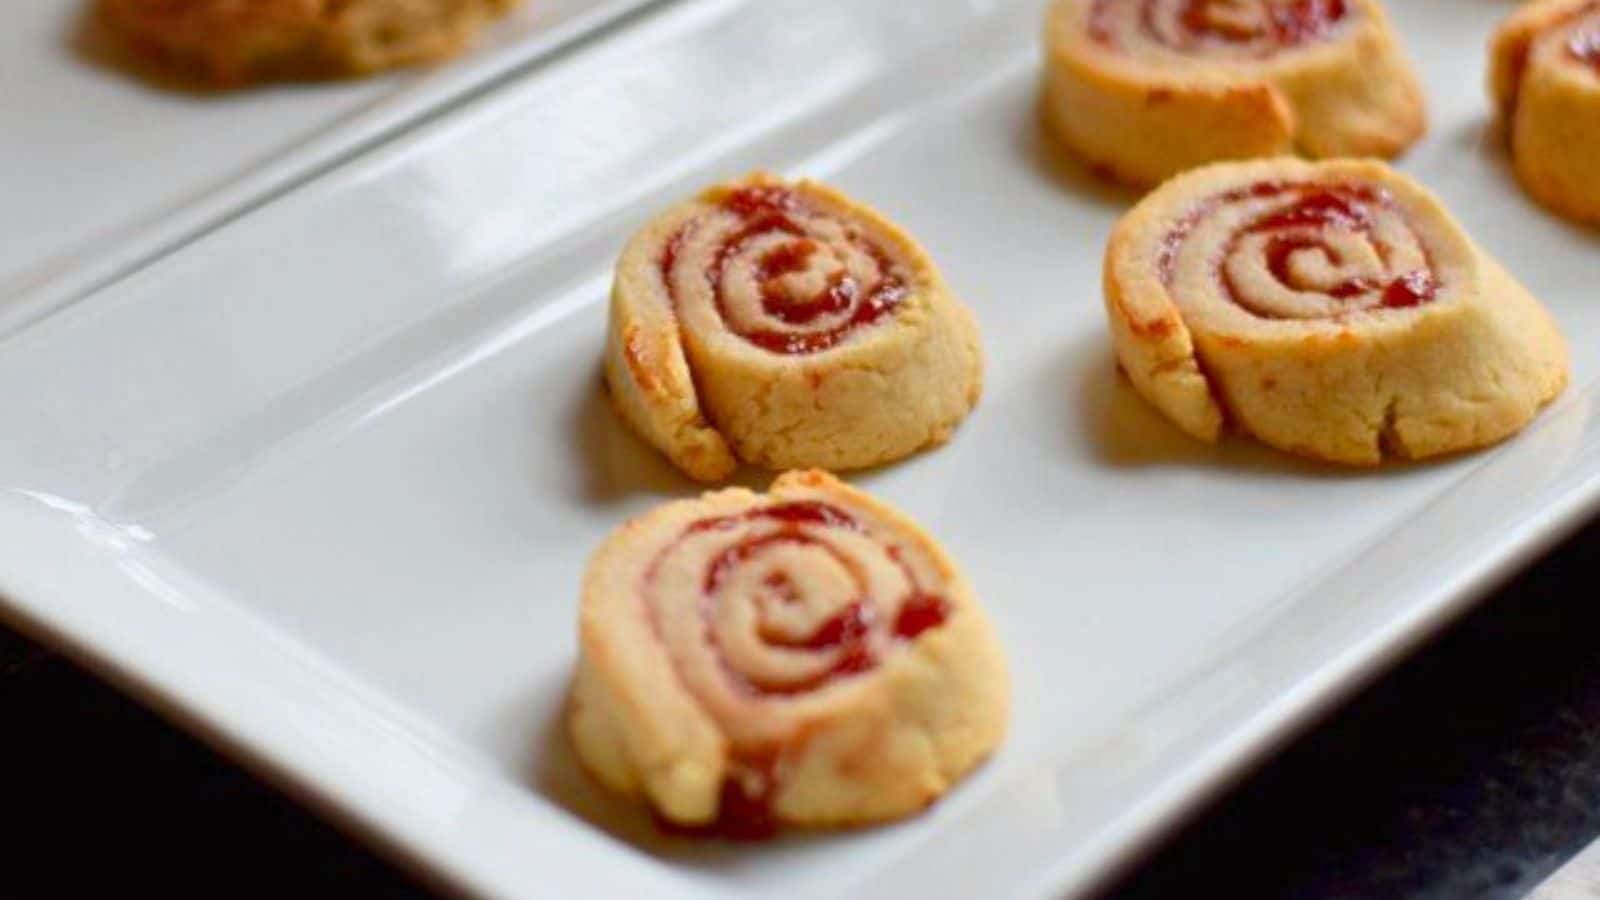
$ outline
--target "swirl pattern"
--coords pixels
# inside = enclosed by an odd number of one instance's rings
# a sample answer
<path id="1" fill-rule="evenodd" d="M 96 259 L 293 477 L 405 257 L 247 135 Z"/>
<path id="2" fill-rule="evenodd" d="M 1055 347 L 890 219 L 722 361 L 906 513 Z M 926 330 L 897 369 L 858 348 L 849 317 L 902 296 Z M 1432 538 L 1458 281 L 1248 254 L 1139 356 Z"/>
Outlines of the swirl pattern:
<path id="1" fill-rule="evenodd" d="M 1600 222 L 1600 95 L 1600 3 L 1595 0 L 1543 0 L 1520 8 L 1498 30 L 1492 44 L 1491 90 L 1498 105 L 1508 139 L 1514 167 L 1528 193 L 1557 213 L 1585 222 Z"/>
<path id="2" fill-rule="evenodd" d="M 1159 266 L 1165 284 L 1172 286 L 1182 256 L 1191 256 L 1190 267 L 1213 266 L 1225 299 L 1260 317 L 1283 319 L 1333 318 L 1364 310 L 1413 307 L 1432 300 L 1440 287 L 1426 246 L 1398 208 L 1391 193 L 1371 185 L 1265 182 L 1209 198 L 1178 221 L 1163 239 Z"/>
<path id="3" fill-rule="evenodd" d="M 593 560 L 584 598 L 584 651 L 571 726 L 580 752 L 602 779 L 623 791 L 644 791 L 669 821 L 742 837 L 765 831 L 780 821 L 817 824 L 890 818 L 922 807 L 994 745 L 1004 721 L 1004 678 L 992 636 L 951 564 L 921 531 L 891 511 L 820 472 L 781 477 L 767 498 L 738 489 L 667 507 L 615 535 Z M 658 714 L 694 723 L 709 739 L 671 735 L 662 747 L 650 725 Z M 945 733 L 941 721 L 981 724 Z M 883 754 L 869 763 L 858 756 L 870 745 Z M 656 781 L 663 755 L 675 761 Z M 633 656 L 625 665 L 613 660 L 618 651 Z"/>
<path id="4" fill-rule="evenodd" d="M 776 469 L 817 466 L 838 470 L 886 463 L 945 440 L 978 399 L 982 361 L 971 315 L 952 297 L 926 254 L 909 237 L 877 214 L 820 185 L 758 175 L 713 189 L 656 219 L 624 251 L 613 293 L 606 374 L 613 398 L 624 419 L 687 474 L 704 482 L 724 479 L 740 460 Z"/>
<path id="5" fill-rule="evenodd" d="M 1426 130 L 1421 89 L 1377 0 L 1054 0 L 1046 26 L 1045 117 L 1050 128 L 1065 145 L 1109 177 L 1139 185 L 1154 184 L 1180 172 L 1215 161 L 1303 153 L 1313 157 L 1397 156 Z"/>
<path id="6" fill-rule="evenodd" d="M 897 641 L 910 640 L 944 621 L 948 607 L 940 596 L 923 591 L 899 547 L 873 541 L 856 518 L 838 506 L 817 502 L 771 504 L 738 515 L 703 518 L 690 523 L 653 563 L 641 588 L 653 623 L 680 659 L 681 673 L 691 683 L 708 674 L 713 683 L 699 685 L 701 698 L 716 697 L 727 687 L 745 696 L 792 697 L 826 688 L 838 679 L 871 671 Z M 698 594 L 664 587 L 684 583 L 685 573 L 702 588 Z"/>
<path id="7" fill-rule="evenodd" d="M 1213 166 L 1176 179 L 1147 198 L 1116 227 L 1107 260 L 1106 299 L 1119 360 L 1136 388 L 1187 432 L 1215 441 L 1226 421 L 1280 449 L 1331 462 L 1370 465 L 1390 456 L 1420 458 L 1482 446 L 1517 432 L 1566 382 L 1566 352 L 1552 321 L 1534 299 L 1474 244 L 1428 192 L 1378 162 L 1277 160 Z"/>
<path id="8" fill-rule="evenodd" d="M 1327 38 L 1351 16 L 1346 0 L 1138 0 L 1095 0 L 1090 21 L 1091 34 L 1101 43 L 1124 50 L 1155 45 L 1191 57 L 1258 59 Z"/>
<path id="9" fill-rule="evenodd" d="M 791 187 L 761 183 L 731 191 L 721 200 L 722 215 L 697 218 L 682 226 L 667 243 L 662 256 L 662 279 L 675 306 L 682 294 L 703 291 L 729 331 L 766 350 L 784 354 L 809 354 L 829 349 L 893 313 L 908 293 L 908 268 L 891 260 L 890 250 L 853 226 L 806 204 Z"/>

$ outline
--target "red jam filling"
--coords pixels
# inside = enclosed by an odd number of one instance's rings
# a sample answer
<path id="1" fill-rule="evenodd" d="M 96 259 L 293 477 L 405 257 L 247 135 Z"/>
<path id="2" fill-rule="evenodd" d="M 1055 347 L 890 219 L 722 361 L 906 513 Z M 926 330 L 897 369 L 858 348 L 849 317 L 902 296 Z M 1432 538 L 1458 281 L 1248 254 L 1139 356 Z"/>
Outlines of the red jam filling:
<path id="1" fill-rule="evenodd" d="M 777 354 L 798 355 L 817 353 L 838 345 L 857 329 L 874 324 L 894 311 L 909 293 L 903 280 L 891 273 L 892 263 L 882 248 L 858 235 L 850 238 L 855 247 L 875 262 L 881 278 L 869 286 L 842 269 L 829 277 L 822 289 L 810 296 L 796 296 L 785 276 L 804 271 L 821 246 L 807 234 L 796 214 L 804 210 L 803 201 L 794 191 L 779 185 L 746 187 L 729 193 L 721 207 L 741 218 L 741 225 L 718 246 L 705 276 L 712 285 L 716 305 L 725 323 L 729 320 L 724 284 L 727 265 L 751 240 L 777 233 L 791 238 L 767 251 L 758 262 L 756 274 L 764 313 L 797 330 L 757 328 L 731 329 L 751 343 Z M 670 297 L 676 302 L 672 276 L 686 231 L 692 224 L 669 239 L 660 260 L 662 278 Z M 819 319 L 845 317 L 831 326 L 805 330 Z"/>
<path id="2" fill-rule="evenodd" d="M 744 522 L 768 520 L 796 525 L 809 524 L 843 528 L 857 530 L 860 524 L 849 513 L 827 504 L 810 501 L 798 501 L 767 506 L 741 515 L 709 518 L 698 520 L 689 526 L 688 531 L 692 533 L 724 529 Z"/>
<path id="3" fill-rule="evenodd" d="M 717 816 L 711 823 L 699 826 L 687 826 L 658 817 L 657 822 L 662 831 L 675 835 L 694 838 L 719 838 L 724 840 L 744 842 L 766 840 L 775 837 L 778 831 L 778 823 L 772 807 L 778 783 L 776 772 L 777 755 L 773 752 L 745 754 L 733 763 L 739 771 L 725 777 L 720 792 Z"/>
<path id="4" fill-rule="evenodd" d="M 1427 272 L 1414 271 L 1405 274 L 1388 285 L 1384 290 L 1383 305 L 1392 308 L 1403 308 L 1417 306 L 1431 300 L 1436 296 L 1438 288 L 1437 282 Z"/>
<path id="5" fill-rule="evenodd" d="M 1178 50 L 1191 50 L 1202 44 L 1238 45 L 1264 41 L 1274 48 L 1294 47 L 1320 39 L 1348 15 L 1347 0 L 1257 0 L 1261 13 L 1256 21 L 1244 20 L 1231 13 L 1237 8 L 1237 0 L 1142 0 L 1140 10 L 1140 29 L 1152 39 Z M 1136 0 L 1097 0 L 1090 17 L 1089 32 L 1095 40 L 1108 45 L 1115 43 L 1112 22 L 1116 6 Z M 1159 13 L 1174 6 L 1180 31 L 1177 35 L 1161 26 Z"/>
<path id="6" fill-rule="evenodd" d="M 753 792 L 739 779 L 731 777 L 724 780 L 719 806 L 718 816 L 713 826 L 717 835 L 727 840 L 752 841 L 770 839 L 778 832 L 778 823 L 772 807 L 777 784 L 775 776 L 768 775 L 762 779 L 761 786 Z"/>
<path id="7" fill-rule="evenodd" d="M 1386 192 L 1362 185 L 1332 185 L 1324 187 L 1288 182 L 1262 182 L 1212 197 L 1177 222 L 1163 237 L 1158 252 L 1158 267 L 1164 283 L 1171 287 L 1178 253 L 1196 226 L 1222 206 L 1246 200 L 1297 194 L 1293 203 L 1262 216 L 1234 235 L 1222 257 L 1230 256 L 1241 239 L 1252 234 L 1271 234 L 1264 252 L 1266 267 L 1278 282 L 1293 290 L 1301 290 L 1289 263 L 1295 254 L 1308 249 L 1322 252 L 1334 266 L 1342 263 L 1342 254 L 1320 237 L 1327 231 L 1364 234 L 1386 258 L 1388 249 L 1374 235 L 1373 208 L 1393 205 L 1393 200 Z M 1431 272 L 1415 269 L 1386 282 L 1362 276 L 1316 290 L 1343 301 L 1378 293 L 1382 307 L 1407 309 L 1435 299 L 1439 286 Z M 1240 299 L 1240 291 L 1224 271 L 1221 276 L 1230 300 L 1263 316 Z"/>
<path id="8" fill-rule="evenodd" d="M 1171 229 L 1164 234 L 1158 248 L 1157 268 L 1164 284 L 1171 285 L 1178 252 L 1196 227 L 1219 208 L 1242 200 L 1266 198 L 1278 196 L 1299 186 L 1284 182 L 1257 182 L 1247 187 L 1231 190 L 1207 199 L 1177 221 Z"/>
<path id="9" fill-rule="evenodd" d="M 802 598 L 797 588 L 787 574 L 780 572 L 772 572 L 763 582 L 764 587 L 783 604 L 790 605 L 800 602 Z"/>
<path id="10" fill-rule="evenodd" d="M 783 244 L 767 253 L 761 260 L 757 276 L 762 285 L 762 305 L 764 312 L 792 325 L 805 325 L 822 316 L 837 314 L 849 308 L 856 298 L 858 289 L 854 280 L 841 274 L 833 276 L 826 290 L 810 298 L 796 300 L 787 296 L 778 281 L 784 276 L 803 271 L 818 248 L 814 241 L 802 239 L 797 241 Z"/>
<path id="11" fill-rule="evenodd" d="M 910 587 L 891 623 L 881 621 L 867 595 L 865 577 L 857 574 L 858 596 L 809 632 L 799 636 L 760 625 L 757 633 L 764 644 L 782 650 L 833 654 L 827 670 L 800 681 L 776 685 L 759 683 L 727 667 L 727 675 L 743 689 L 757 695 L 793 695 L 825 687 L 835 679 L 870 672 L 879 662 L 872 636 L 880 628 L 896 641 L 909 642 L 946 623 L 951 609 L 943 597 L 923 591 L 898 546 L 890 545 L 885 552 L 902 571 Z M 687 537 L 755 522 L 774 523 L 776 529 L 732 543 L 710 560 L 703 581 L 707 621 L 716 596 L 736 568 L 769 547 L 786 543 L 806 545 L 836 555 L 846 571 L 860 571 L 824 538 L 805 531 L 806 526 L 822 526 L 859 531 L 863 526 L 851 513 L 825 502 L 797 501 L 769 505 L 740 514 L 701 519 L 687 525 L 678 541 L 666 547 L 645 575 L 647 599 L 662 559 Z M 662 830 L 675 834 L 743 841 L 771 838 L 778 830 L 772 804 L 778 788 L 777 747 L 757 752 L 741 752 L 722 787 L 717 818 L 708 825 L 689 827 L 657 819 Z M 802 600 L 798 587 L 787 574 L 774 570 L 760 580 L 764 595 L 756 601 L 791 605 Z M 707 624 L 706 639 L 715 647 L 717 638 Z"/>
<path id="12" fill-rule="evenodd" d="M 1304 226 L 1322 226 L 1351 231 L 1371 231 L 1371 218 L 1367 205 L 1377 199 L 1375 192 L 1363 187 L 1334 187 L 1309 191 L 1292 206 L 1263 217 L 1251 226 L 1251 231 L 1264 232 Z"/>
<path id="13" fill-rule="evenodd" d="M 1570 39 L 1567 47 L 1569 54 L 1574 60 L 1592 67 L 1600 74 L 1600 25 L 1591 24 L 1578 30 Z"/>
<path id="14" fill-rule="evenodd" d="M 768 776 L 762 780 L 762 786 L 752 793 L 740 779 L 731 777 L 724 780 L 717 817 L 712 827 L 716 836 L 732 841 L 753 841 L 769 839 L 776 836 L 778 825 L 772 806 L 776 788 L 776 777 Z"/>
<path id="15" fill-rule="evenodd" d="M 1293 0 L 1287 3 L 1267 3 L 1264 8 L 1264 22 L 1258 27 L 1240 27 L 1235 20 L 1215 13 L 1214 6 L 1226 9 L 1236 4 L 1230 0 L 1185 0 L 1180 18 L 1186 31 L 1191 34 L 1228 42 L 1251 41 L 1268 35 L 1274 44 L 1285 47 L 1298 45 L 1320 37 L 1330 26 L 1343 18 L 1346 12 L 1345 0 Z"/>
<path id="16" fill-rule="evenodd" d="M 791 694 L 814 690 L 837 677 L 869 671 L 877 663 L 868 642 L 874 621 L 871 608 L 859 600 L 849 604 L 839 613 L 820 624 L 811 634 L 798 638 L 764 627 L 758 632 L 764 644 L 784 649 L 835 653 L 836 659 L 828 669 L 804 681 L 781 684 L 765 684 L 743 679 L 747 686 L 760 693 Z M 797 544 L 816 547 L 833 554 L 834 549 L 793 526 L 785 526 L 782 530 L 735 544 L 719 553 L 708 568 L 703 588 L 708 597 L 718 593 L 728 573 L 768 547 L 781 544 Z M 766 587 L 777 587 L 770 595 L 782 604 L 799 601 L 797 590 L 787 576 L 774 572 L 763 581 Z"/>
<path id="17" fill-rule="evenodd" d="M 902 606 L 896 618 L 894 632 L 897 637 L 906 640 L 913 640 L 925 632 L 944 624 L 948 616 L 948 609 L 942 598 L 930 595 L 917 595 L 907 600 Z"/>
<path id="18" fill-rule="evenodd" d="M 1342 258 L 1338 251 L 1322 245 L 1310 236 L 1300 235 L 1275 238 L 1269 242 L 1266 252 L 1268 268 L 1280 284 L 1293 284 L 1293 276 L 1290 270 L 1290 261 L 1294 254 L 1302 250 L 1320 249 L 1329 256 L 1331 262 L 1336 265 L 1340 264 Z M 1372 291 L 1377 285 L 1369 278 L 1353 278 L 1325 290 L 1329 295 L 1337 299 L 1347 299 Z"/>
<path id="19" fill-rule="evenodd" d="M 839 613 L 826 621 L 811 636 L 797 640 L 790 640 L 778 635 L 763 634 L 763 638 L 775 646 L 798 648 L 819 651 L 834 649 L 847 644 L 854 644 L 863 641 L 870 632 L 873 616 L 868 608 L 859 603 L 852 603 Z"/>
<path id="20" fill-rule="evenodd" d="M 876 628 L 886 628 L 895 640 L 909 641 L 946 622 L 949 607 L 941 597 L 924 592 L 896 546 L 888 547 L 888 555 L 902 571 L 911 589 L 902 599 L 893 622 L 879 622 L 867 594 L 866 580 L 857 566 L 830 542 L 805 530 L 808 525 L 860 530 L 861 525 L 851 514 L 832 505 L 812 500 L 774 504 L 741 514 L 702 519 L 687 525 L 680 540 L 662 551 L 663 558 L 689 535 L 728 529 L 748 522 L 772 522 L 780 527 L 762 534 L 746 537 L 722 549 L 708 563 L 702 581 L 708 622 L 711 614 L 710 606 L 735 570 L 772 546 L 785 544 L 802 545 L 836 556 L 843 570 L 855 573 L 857 595 L 832 617 L 820 623 L 808 634 L 798 636 L 761 626 L 757 634 L 766 645 L 785 650 L 832 654 L 830 666 L 802 680 L 779 683 L 762 683 L 730 669 L 727 675 L 753 695 L 793 695 L 817 690 L 838 677 L 868 672 L 879 663 L 871 636 Z M 764 577 L 758 603 L 792 604 L 801 600 L 798 588 L 786 574 L 775 570 Z M 659 558 L 645 577 L 651 583 Z M 716 636 L 707 628 L 707 639 L 715 646 Z"/>
<path id="21" fill-rule="evenodd" d="M 730 193 L 722 202 L 723 207 L 745 219 L 752 219 L 764 214 L 782 214 L 796 211 L 800 208 L 799 199 L 793 191 L 781 185 L 760 185 L 741 188 Z"/>
<path id="22" fill-rule="evenodd" d="M 673 296 L 675 292 L 672 278 L 672 274 L 687 231 L 687 226 L 675 232 L 665 244 L 659 264 L 660 276 L 669 296 Z"/>

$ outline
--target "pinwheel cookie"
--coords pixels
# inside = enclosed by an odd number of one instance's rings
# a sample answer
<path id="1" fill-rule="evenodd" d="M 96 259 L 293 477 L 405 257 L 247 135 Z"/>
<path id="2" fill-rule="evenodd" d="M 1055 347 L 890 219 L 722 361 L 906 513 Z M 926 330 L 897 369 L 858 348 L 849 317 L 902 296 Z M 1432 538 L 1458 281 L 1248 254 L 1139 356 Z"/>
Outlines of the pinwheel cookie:
<path id="1" fill-rule="evenodd" d="M 261 79 L 354 75 L 451 56 L 467 45 L 486 22 L 510 9 L 520 0 L 99 0 L 102 18 L 137 49 L 166 63 L 174 63 L 223 86 Z"/>
<path id="2" fill-rule="evenodd" d="M 1420 86 L 1397 43 L 1383 9 L 1376 0 L 1054 0 L 1047 17 L 1044 107 L 1047 124 L 1063 143 L 1107 175 L 1132 184 L 1155 184 L 1174 174 L 1213 161 L 1279 155 L 1297 151 L 1315 158 L 1352 155 L 1394 157 L 1420 137 L 1426 127 Z"/>
<path id="3" fill-rule="evenodd" d="M 627 246 L 618 265 L 612 298 L 605 372 L 615 407 L 631 426 L 689 476 L 706 482 L 726 478 L 740 460 L 774 469 L 817 467 L 838 470 L 882 464 L 944 441 L 979 399 L 982 365 L 976 326 L 969 312 L 953 297 L 925 252 L 906 234 L 871 210 L 822 185 L 758 175 L 709 190 L 653 220 Z"/>
<path id="4" fill-rule="evenodd" d="M 667 505 L 626 524 L 603 544 L 590 563 L 583 590 L 579 660 L 568 717 L 570 735 L 585 766 L 607 787 L 646 799 L 669 823 L 752 837 L 781 824 L 824 826 L 870 823 L 908 815 L 929 805 L 998 745 L 1006 726 L 1010 688 L 992 628 L 954 565 L 928 535 L 902 515 L 822 472 L 796 472 L 780 476 L 766 496 L 735 488 Z"/>
<path id="5" fill-rule="evenodd" d="M 1543 204 L 1564 216 L 1600 224 L 1600 3 L 1595 0 L 1542 0 L 1519 9 L 1498 30 L 1492 44 L 1491 90 L 1505 126 L 1514 167 L 1527 191 Z"/>
<path id="6" fill-rule="evenodd" d="M 1567 382 L 1567 356 L 1562 339 L 1541 305 L 1467 237 L 1438 201 L 1418 185 L 1379 162 L 1274 160 L 1214 165 L 1174 179 L 1141 202 L 1115 228 L 1106 257 L 1105 294 L 1119 361 L 1137 389 L 1188 433 L 1215 441 L 1226 420 L 1274 447 L 1320 460 L 1371 465 L 1386 457 L 1422 458 L 1487 445 L 1520 430 Z"/>

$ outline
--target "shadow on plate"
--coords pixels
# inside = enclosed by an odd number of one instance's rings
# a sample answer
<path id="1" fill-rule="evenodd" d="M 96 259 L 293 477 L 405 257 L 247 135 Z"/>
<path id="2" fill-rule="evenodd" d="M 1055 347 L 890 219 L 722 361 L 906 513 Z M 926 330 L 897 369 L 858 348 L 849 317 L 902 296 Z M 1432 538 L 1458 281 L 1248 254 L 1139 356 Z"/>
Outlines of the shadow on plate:
<path id="1" fill-rule="evenodd" d="M 1482 119 L 1467 124 L 1448 137 L 1449 141 L 1460 151 L 1475 155 L 1489 162 L 1497 175 L 1504 179 L 1504 183 L 1514 190 L 1528 212 L 1547 222 L 1557 225 L 1573 236 L 1600 244 L 1600 226 L 1590 226 L 1564 218 L 1540 204 L 1523 189 L 1511 158 L 1509 142 L 1503 123 L 1498 116 L 1490 115 Z"/>
<path id="2" fill-rule="evenodd" d="M 729 479 L 717 485 L 702 485 L 684 476 L 661 454 L 643 440 L 625 423 L 612 406 L 599 367 L 588 377 L 571 414 L 575 465 L 584 472 L 583 498 L 589 502 L 609 504 L 640 494 L 669 498 L 692 496 L 717 488 L 741 486 L 760 491 L 767 488 L 776 474 L 744 465 Z"/>
<path id="3" fill-rule="evenodd" d="M 565 726 L 566 702 L 571 672 L 563 671 L 552 676 L 552 683 L 536 692 L 526 706 L 512 712 L 512 717 L 525 723 L 530 750 L 523 771 L 517 774 L 531 789 L 582 822 L 634 848 L 659 859 L 715 872 L 756 864 L 760 859 L 831 839 L 822 833 L 790 832 L 768 841 L 742 842 L 672 835 L 654 818 L 643 802 L 623 797 L 604 788 L 583 768 L 568 738 Z M 547 711 L 529 724 L 528 709 Z"/>
<path id="4" fill-rule="evenodd" d="M 1083 436 L 1100 463 L 1115 467 L 1185 466 L 1229 469 L 1244 473 L 1326 479 L 1395 476 L 1431 463 L 1396 460 L 1371 468 L 1325 465 L 1291 456 L 1232 432 L 1216 445 L 1209 445 L 1181 431 L 1139 394 L 1118 364 L 1107 337 L 1080 343 L 1061 354 L 1063 370 L 1055 384 L 1076 386 L 1065 394 L 1071 406 L 1068 412 L 1073 434 Z"/>
<path id="5" fill-rule="evenodd" d="M 1074 155 L 1050 134 L 1043 121 L 1042 100 L 1037 100 L 1030 105 L 1031 112 L 1019 131 L 1017 145 L 1021 157 L 1031 171 L 1073 201 L 1089 203 L 1121 213 L 1132 207 L 1144 193 L 1137 189 L 1117 183 L 1097 172 Z"/>

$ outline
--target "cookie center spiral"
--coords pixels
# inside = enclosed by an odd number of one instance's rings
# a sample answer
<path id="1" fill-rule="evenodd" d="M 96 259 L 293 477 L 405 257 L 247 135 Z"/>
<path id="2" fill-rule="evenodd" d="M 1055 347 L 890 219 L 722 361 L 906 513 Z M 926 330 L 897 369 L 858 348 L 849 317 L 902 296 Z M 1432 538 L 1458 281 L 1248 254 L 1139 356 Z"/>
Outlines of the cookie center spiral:
<path id="1" fill-rule="evenodd" d="M 850 513 L 823 503 L 789 503 L 770 506 L 739 515 L 697 520 L 662 551 L 647 573 L 644 593 L 651 616 L 686 672 L 706 674 L 701 657 L 710 655 L 722 685 L 749 699 L 791 697 L 827 687 L 838 679 L 871 671 L 894 646 L 944 622 L 946 601 L 924 589 L 896 546 L 880 543 Z"/>
<path id="2" fill-rule="evenodd" d="M 1600 13 L 1591 12 L 1586 19 L 1579 24 L 1567 42 L 1567 53 L 1574 61 L 1592 68 L 1600 76 Z"/>
<path id="3" fill-rule="evenodd" d="M 1225 299 L 1259 317 L 1275 319 L 1334 318 L 1361 310 L 1408 308 L 1431 301 L 1438 293 L 1438 283 L 1427 248 L 1406 220 L 1393 197 L 1381 189 L 1361 184 L 1320 185 L 1270 182 L 1222 194 L 1201 203 L 1167 233 L 1160 250 L 1160 269 L 1168 289 L 1175 288 L 1179 267 L 1201 265 L 1215 281 Z"/>
<path id="4" fill-rule="evenodd" d="M 871 674 L 897 648 L 948 621 L 949 601 L 922 585 L 927 577 L 896 541 L 879 535 L 853 513 L 830 502 L 799 500 L 770 503 L 747 511 L 698 519 L 683 525 L 659 551 L 645 571 L 640 589 L 646 616 L 666 648 L 680 680 L 730 737 L 730 767 L 722 789 L 719 814 L 706 833 L 745 838 L 769 835 L 774 824 L 770 806 L 778 788 L 777 761 L 795 726 L 806 719 L 805 704 L 819 692 Z"/>
<path id="5" fill-rule="evenodd" d="M 869 670 L 876 662 L 874 643 L 875 610 L 865 602 L 866 584 L 838 549 L 794 527 L 738 541 L 719 553 L 708 570 L 705 617 L 717 647 L 723 651 L 731 672 L 744 676 L 748 687 L 763 693 L 782 694 L 813 690 L 835 677 Z"/>
<path id="6" fill-rule="evenodd" d="M 805 355 L 828 350 L 892 314 L 908 295 L 908 277 L 884 247 L 854 225 L 826 213 L 786 186 L 760 185 L 731 192 L 714 212 L 706 213 L 682 227 L 669 242 L 662 259 L 662 276 L 674 304 L 683 303 L 687 291 L 709 290 L 709 299 L 727 329 L 757 347 L 785 355 Z"/>
<path id="7" fill-rule="evenodd" d="M 1322 39 L 1349 15 L 1347 0 L 1097 0 L 1090 14 L 1090 33 L 1098 40 L 1109 45 L 1127 47 L 1150 44 L 1187 55 L 1257 58 Z"/>

